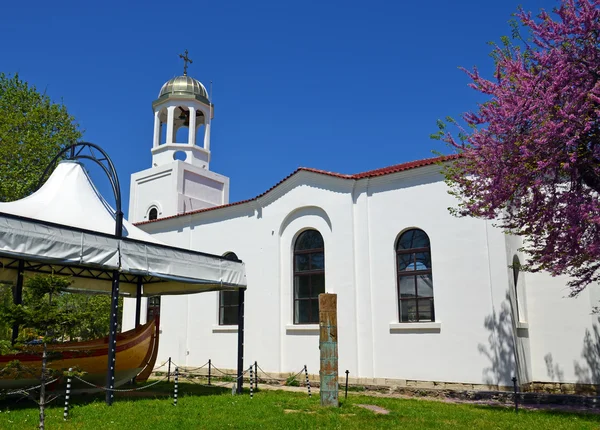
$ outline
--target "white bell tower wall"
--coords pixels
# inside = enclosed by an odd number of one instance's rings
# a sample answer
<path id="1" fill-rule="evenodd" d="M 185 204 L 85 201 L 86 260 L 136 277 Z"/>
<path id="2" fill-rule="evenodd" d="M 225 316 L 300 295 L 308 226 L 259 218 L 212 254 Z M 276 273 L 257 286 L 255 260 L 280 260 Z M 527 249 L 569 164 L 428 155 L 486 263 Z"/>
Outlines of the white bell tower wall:
<path id="1" fill-rule="evenodd" d="M 169 163 L 132 174 L 131 179 L 129 214 L 128 219 L 132 222 L 150 221 L 150 212 L 152 208 L 157 208 L 157 217 L 161 218 L 226 204 L 229 204 L 229 178 L 183 161 L 176 160 Z"/>

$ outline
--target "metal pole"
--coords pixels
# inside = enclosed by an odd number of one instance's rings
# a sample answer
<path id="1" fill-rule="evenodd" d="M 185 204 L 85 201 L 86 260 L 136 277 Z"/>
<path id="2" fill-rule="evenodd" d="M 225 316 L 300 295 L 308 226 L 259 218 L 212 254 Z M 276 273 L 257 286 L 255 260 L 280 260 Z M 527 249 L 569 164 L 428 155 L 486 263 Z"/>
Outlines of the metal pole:
<path id="1" fill-rule="evenodd" d="M 141 276 L 137 278 L 136 299 L 136 306 L 135 323 L 135 327 L 136 327 L 140 326 L 141 312 L 141 308 L 142 288 L 142 284 L 143 280 Z"/>
<path id="2" fill-rule="evenodd" d="M 254 366 L 255 384 L 255 389 L 258 389 L 258 374 L 257 365 L 257 361 L 255 361 Z"/>
<path id="3" fill-rule="evenodd" d="M 107 371 L 107 381 L 106 386 L 108 389 L 106 392 L 106 401 L 107 405 L 111 406 L 114 398 L 116 360 L 116 345 L 118 318 L 118 304 L 120 277 L 119 270 L 113 270 L 112 277 L 111 306 L 109 334 L 109 341 Z M 114 179 L 117 192 L 115 193 L 116 207 L 116 213 L 115 236 L 118 240 L 122 238 L 123 214 L 121 210 L 121 202 L 120 187 L 116 173 L 111 161 L 107 158 L 115 177 Z M 120 266 L 120 256 L 119 258 L 119 268 Z"/>
<path id="4" fill-rule="evenodd" d="M 517 379 L 516 377 L 512 377 L 513 386 L 514 390 L 514 397 L 515 409 L 515 413 L 518 413 L 518 394 Z"/>
<path id="5" fill-rule="evenodd" d="M 238 356 L 237 381 L 237 393 L 242 394 L 243 383 L 244 361 L 244 305 L 245 289 L 240 288 L 238 295 Z"/>
<path id="6" fill-rule="evenodd" d="M 249 371 L 249 375 L 250 393 L 250 398 L 253 399 L 253 379 L 254 381 L 253 374 L 253 368 L 254 367 L 250 366 Z"/>
<path id="7" fill-rule="evenodd" d="M 178 378 L 179 374 L 178 367 L 175 367 L 174 382 L 174 406 L 177 406 L 178 396 Z"/>
<path id="8" fill-rule="evenodd" d="M 307 367 L 306 365 L 304 366 L 306 381 L 306 383 L 309 397 L 312 397 L 311 392 L 311 388 L 309 379 L 308 374 Z"/>
<path id="9" fill-rule="evenodd" d="M 349 370 L 346 370 L 345 373 L 346 373 L 345 390 L 345 397 L 347 400 L 348 386 L 348 380 Z"/>
<path id="10" fill-rule="evenodd" d="M 85 159 L 90 160 L 98 164 L 108 176 L 114 193 L 116 210 L 115 211 L 115 238 L 120 240 L 123 236 L 123 219 L 121 190 L 117 172 L 112 161 L 106 152 L 98 146 L 89 142 L 78 142 L 78 143 L 64 147 L 53 159 L 47 167 L 38 184 L 38 189 L 42 184 L 42 182 L 51 168 L 54 168 L 59 159 L 69 152 L 71 159 Z M 112 277 L 110 322 L 109 329 L 108 359 L 107 366 L 106 393 L 106 403 L 111 406 L 113 399 L 113 392 L 115 381 L 116 357 L 116 341 L 118 318 L 117 319 L 119 290 L 119 270 L 113 270 Z M 87 147 L 92 155 L 85 155 L 80 152 Z M 102 158 L 96 158 L 93 149 L 102 154 Z M 78 153 L 74 150 L 79 147 Z M 103 164 L 104 161 L 108 167 Z"/>
<path id="11" fill-rule="evenodd" d="M 211 359 L 209 359 L 208 362 L 208 385 L 211 385 Z"/>
<path id="12" fill-rule="evenodd" d="M 24 260 L 19 260 L 18 264 L 18 268 L 17 281 L 13 293 L 13 302 L 16 306 L 22 304 L 22 294 L 24 278 Z M 19 325 L 17 321 L 13 326 L 12 331 L 11 343 L 14 345 L 18 336 L 19 332 Z"/>
<path id="13" fill-rule="evenodd" d="M 171 357 L 169 357 L 168 362 L 168 375 L 167 373 L 168 382 L 170 382 L 171 366 Z"/>
<path id="14" fill-rule="evenodd" d="M 111 305 L 109 329 L 108 357 L 106 387 L 108 388 L 106 392 L 106 404 L 110 406 L 114 399 L 115 376 L 116 360 L 116 349 L 117 327 L 118 320 L 117 316 L 118 310 L 119 284 L 119 271 L 114 269 L 113 274 L 111 297 Z"/>
<path id="15" fill-rule="evenodd" d="M 68 415 L 68 411 L 69 407 L 68 407 L 70 395 L 71 383 L 71 376 L 72 368 L 69 368 L 67 378 L 66 390 L 65 395 L 65 401 L 64 412 L 63 417 L 64 421 L 67 421 Z"/>

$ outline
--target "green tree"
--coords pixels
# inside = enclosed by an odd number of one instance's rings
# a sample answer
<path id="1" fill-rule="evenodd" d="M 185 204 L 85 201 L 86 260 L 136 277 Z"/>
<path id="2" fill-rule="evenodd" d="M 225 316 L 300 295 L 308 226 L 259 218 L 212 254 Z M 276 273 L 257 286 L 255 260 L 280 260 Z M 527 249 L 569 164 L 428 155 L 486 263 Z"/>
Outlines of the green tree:
<path id="1" fill-rule="evenodd" d="M 58 299 L 66 290 L 72 282 L 69 278 L 52 275 L 35 275 L 27 280 L 27 301 L 18 305 L 12 304 L 4 308 L 0 314 L 0 319 L 11 324 L 21 324 L 30 329 L 26 331 L 22 331 L 20 335 L 22 341 L 32 337 L 41 338 L 43 344 L 42 357 L 41 382 L 39 396 L 40 419 L 39 424 L 40 429 L 45 428 L 45 406 L 57 396 L 46 398 L 45 384 L 48 378 L 55 374 L 59 374 L 63 369 L 52 369 L 48 367 L 48 361 L 53 359 L 48 353 L 47 343 L 56 338 L 57 334 L 64 330 L 64 326 L 69 320 L 68 311 L 59 305 Z M 27 374 L 32 376 L 33 369 L 28 369 L 21 364 L 18 359 L 6 367 L 16 371 L 17 377 Z M 38 353 L 34 347 L 24 343 L 22 347 L 25 352 Z M 33 399 L 32 393 L 27 392 L 28 396 Z"/>
<path id="2" fill-rule="evenodd" d="M 0 73 L 0 161 L 0 202 L 12 201 L 25 197 L 33 192 L 42 174 L 53 157 L 63 148 L 81 138 L 82 134 L 73 118 L 64 105 L 52 102 L 46 94 L 38 92 L 35 87 L 20 79 L 18 75 L 10 76 Z"/>
<path id="3" fill-rule="evenodd" d="M 62 148 L 79 140 L 82 135 L 74 118 L 67 111 L 65 105 L 52 102 L 48 96 L 19 78 L 18 74 L 10 76 L 0 72 L 0 161 L 0 201 L 13 201 L 26 197 L 34 191 L 41 176 L 50 162 Z M 87 340 L 108 335 L 110 308 L 110 297 L 57 292 L 54 296 L 54 306 L 61 319 L 60 327 L 52 327 L 50 331 L 56 338 L 75 340 Z M 10 348 L 11 323 L 7 321 L 9 313 L 18 311 L 11 310 L 12 298 L 12 290 L 8 287 L 0 286 L 0 313 L 4 314 L 0 319 L 0 353 L 7 353 Z M 23 293 L 24 311 L 44 313 L 43 299 L 28 285 L 42 282 L 43 277 L 35 277 L 26 283 Z M 20 340 L 43 334 L 22 320 L 18 323 L 25 330 L 21 330 Z M 53 280 L 50 276 L 45 282 Z"/>

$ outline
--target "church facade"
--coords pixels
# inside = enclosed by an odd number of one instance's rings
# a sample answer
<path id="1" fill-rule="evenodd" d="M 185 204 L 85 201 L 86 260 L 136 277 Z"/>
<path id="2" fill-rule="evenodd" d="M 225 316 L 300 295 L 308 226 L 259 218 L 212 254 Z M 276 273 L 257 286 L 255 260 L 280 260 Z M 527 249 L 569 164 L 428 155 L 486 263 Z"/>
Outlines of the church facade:
<path id="1" fill-rule="evenodd" d="M 454 158 L 444 157 L 415 161 L 351 175 L 300 168 L 257 197 L 241 202 L 229 203 L 229 179 L 210 170 L 210 129 L 214 110 L 207 91 L 200 82 L 186 75 L 167 81 L 153 105 L 155 121 L 151 168 L 132 175 L 129 220 L 167 244 L 239 259 L 246 263 L 248 288 L 245 301 L 245 363 L 257 362 L 267 372 L 286 375 L 307 366 L 310 374 L 319 374 L 318 293 L 326 292 L 338 295 L 339 369 L 360 382 L 425 387 L 460 385 L 478 387 L 512 386 L 512 376 L 523 386 L 533 383 L 561 383 L 568 387 L 600 383 L 596 366 L 600 360 L 600 337 L 597 317 L 591 312 L 600 297 L 597 286 L 591 286 L 575 298 L 568 298 L 565 278 L 521 272 L 518 266 L 525 262 L 520 239 L 505 234 L 486 220 L 453 217 L 447 210 L 458 203 L 449 195 L 440 169 Z M 211 359 L 215 367 L 232 369 L 236 368 L 237 334 L 237 295 L 227 291 L 164 297 L 160 300 L 161 332 L 158 363 L 170 358 L 180 366 L 197 367 Z M 123 329 L 134 326 L 135 300 L 125 299 Z"/>

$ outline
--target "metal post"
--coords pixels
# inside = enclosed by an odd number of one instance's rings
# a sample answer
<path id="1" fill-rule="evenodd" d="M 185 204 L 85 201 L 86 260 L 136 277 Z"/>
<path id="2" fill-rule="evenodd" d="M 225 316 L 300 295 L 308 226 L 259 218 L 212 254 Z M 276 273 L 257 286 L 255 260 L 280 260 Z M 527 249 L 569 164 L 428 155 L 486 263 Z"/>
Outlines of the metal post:
<path id="1" fill-rule="evenodd" d="M 113 270 L 112 277 L 111 304 L 109 330 L 108 361 L 107 366 L 106 401 L 107 405 L 112 405 L 114 396 L 116 361 L 116 345 L 118 318 L 118 306 L 120 275 L 119 270 Z M 115 236 L 117 239 L 121 239 L 123 235 L 123 213 L 121 210 L 121 201 L 120 188 L 114 167 L 109 160 L 113 172 L 115 177 L 115 187 L 117 191 L 115 194 L 116 205 Z"/>
<path id="2" fill-rule="evenodd" d="M 135 323 L 135 327 L 136 327 L 140 326 L 141 312 L 141 308 L 142 288 L 142 284 L 143 280 L 141 276 L 139 276 L 137 281 L 136 296 L 136 306 Z"/>
<path id="3" fill-rule="evenodd" d="M 42 175 L 38 184 L 38 188 L 42 186 L 42 182 L 48 173 L 68 151 L 70 155 L 69 159 L 86 159 L 91 160 L 98 164 L 104 171 L 107 175 L 111 184 L 115 199 L 115 238 L 120 240 L 123 236 L 123 217 L 120 185 L 117 172 L 108 154 L 98 146 L 89 142 L 78 142 L 78 143 L 64 147 L 51 161 Z M 108 353 L 106 388 L 106 403 L 111 406 L 113 399 L 113 392 L 115 381 L 116 359 L 116 341 L 118 318 L 117 319 L 119 288 L 119 270 L 115 269 L 112 274 L 111 302 Z M 79 155 L 84 148 L 88 148 L 92 155 Z M 94 151 L 101 152 L 102 158 L 96 157 Z M 104 161 L 108 166 L 103 165 Z M 75 152 L 78 147 L 79 151 Z"/>
<path id="4" fill-rule="evenodd" d="M 22 295 L 24 276 L 24 260 L 19 260 L 18 264 L 18 268 L 17 281 L 13 293 L 13 302 L 16 306 L 22 304 Z M 12 332 L 11 342 L 14 346 L 19 333 L 19 326 L 18 322 L 13 325 Z"/>
<path id="5" fill-rule="evenodd" d="M 255 384 L 255 389 L 258 389 L 258 372 L 257 361 L 255 361 L 254 366 Z"/>
<path id="6" fill-rule="evenodd" d="M 308 396 L 311 397 L 312 397 L 311 392 L 311 388 L 309 379 L 308 374 L 307 367 L 305 364 L 304 368 L 305 372 L 306 382 L 308 392 Z"/>
<path id="7" fill-rule="evenodd" d="M 178 396 L 178 378 L 179 374 L 178 367 L 175 367 L 174 382 L 174 406 L 177 406 Z"/>
<path id="8" fill-rule="evenodd" d="M 253 368 L 254 367 L 250 366 L 249 371 L 249 375 L 250 393 L 250 398 L 253 399 L 253 379 L 254 381 L 253 374 Z"/>
<path id="9" fill-rule="evenodd" d="M 208 362 L 208 385 L 211 385 L 211 359 L 209 359 Z"/>
<path id="10" fill-rule="evenodd" d="M 119 271 L 114 269 L 113 274 L 111 297 L 111 308 L 109 328 L 108 357 L 106 387 L 106 404 L 111 406 L 114 398 L 115 377 L 116 359 L 116 349 L 117 327 L 118 320 L 117 316 L 118 310 L 119 284 Z"/>
<path id="11" fill-rule="evenodd" d="M 170 382 L 171 366 L 171 357 L 169 357 L 168 362 L 168 373 L 167 375 L 168 383 Z"/>
<path id="12" fill-rule="evenodd" d="M 238 356 L 237 381 L 237 393 L 240 394 L 242 393 L 243 384 L 244 362 L 244 305 L 245 289 L 240 288 L 238 295 Z"/>
<path id="13" fill-rule="evenodd" d="M 518 413 L 518 394 L 517 379 L 516 377 L 512 377 L 513 386 L 514 390 L 514 397 L 515 409 L 515 413 Z"/>
<path id="14" fill-rule="evenodd" d="M 348 380 L 349 370 L 346 370 L 345 372 L 346 376 L 345 387 L 345 397 L 347 400 L 348 386 Z"/>
<path id="15" fill-rule="evenodd" d="M 68 411 L 69 407 L 68 407 L 70 395 L 71 383 L 71 376 L 72 368 L 69 368 L 67 378 L 66 390 L 65 395 L 65 401 L 64 412 L 63 417 L 64 421 L 67 421 L 68 415 Z"/>

